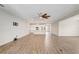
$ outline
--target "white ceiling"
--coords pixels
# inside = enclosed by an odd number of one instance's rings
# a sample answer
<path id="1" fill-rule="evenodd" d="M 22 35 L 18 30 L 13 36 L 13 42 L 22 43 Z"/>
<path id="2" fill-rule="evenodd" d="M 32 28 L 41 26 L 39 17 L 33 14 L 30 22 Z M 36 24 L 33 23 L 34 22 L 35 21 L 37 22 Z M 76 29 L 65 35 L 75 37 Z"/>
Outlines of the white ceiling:
<path id="1" fill-rule="evenodd" d="M 21 18 L 26 20 L 26 19 L 31 17 L 34 18 L 36 17 L 37 18 L 39 13 L 42 12 L 47 12 L 51 17 L 53 21 L 56 21 L 64 19 L 77 14 L 79 13 L 79 5 L 75 4 L 2 4 L 6 7 L 0 7 L 0 9 L 5 11 L 12 15 L 14 15 Z"/>

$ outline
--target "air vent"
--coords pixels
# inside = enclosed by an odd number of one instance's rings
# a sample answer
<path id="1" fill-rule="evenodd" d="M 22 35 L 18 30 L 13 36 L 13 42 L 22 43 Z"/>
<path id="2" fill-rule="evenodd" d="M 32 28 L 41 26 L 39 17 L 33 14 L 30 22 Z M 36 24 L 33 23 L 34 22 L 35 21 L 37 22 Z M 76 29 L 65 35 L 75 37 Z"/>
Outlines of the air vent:
<path id="1" fill-rule="evenodd" d="M 1 7 L 4 7 L 4 5 L 2 4 L 0 4 Z"/>

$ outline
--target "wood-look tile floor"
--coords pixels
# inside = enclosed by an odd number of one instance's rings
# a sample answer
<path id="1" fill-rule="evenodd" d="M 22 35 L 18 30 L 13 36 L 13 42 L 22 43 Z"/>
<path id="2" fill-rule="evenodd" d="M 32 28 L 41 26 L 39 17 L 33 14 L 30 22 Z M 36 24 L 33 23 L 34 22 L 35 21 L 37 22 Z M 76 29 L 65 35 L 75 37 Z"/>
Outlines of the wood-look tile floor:
<path id="1" fill-rule="evenodd" d="M 6 53 L 11 54 L 26 54 L 24 53 L 29 54 L 72 54 L 79 53 L 79 45 L 78 47 L 79 43 L 79 37 L 71 37 L 73 36 L 69 37 L 58 37 L 54 35 L 52 35 L 50 39 L 45 39 L 45 35 L 35 35 L 31 34 L 26 36 L 22 38 L 21 38 L 16 41 L 13 41 L 4 45 L 0 47 L 0 53 L 4 54 L 8 54 Z"/>

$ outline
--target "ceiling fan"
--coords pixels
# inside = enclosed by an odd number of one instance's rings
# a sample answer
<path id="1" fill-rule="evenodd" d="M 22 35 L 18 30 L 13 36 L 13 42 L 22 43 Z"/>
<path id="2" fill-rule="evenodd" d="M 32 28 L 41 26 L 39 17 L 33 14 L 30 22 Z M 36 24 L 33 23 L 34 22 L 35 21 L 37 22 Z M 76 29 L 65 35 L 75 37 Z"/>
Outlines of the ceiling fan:
<path id="1" fill-rule="evenodd" d="M 45 19 L 49 19 L 47 18 L 52 17 L 46 13 L 40 13 L 39 16 Z"/>

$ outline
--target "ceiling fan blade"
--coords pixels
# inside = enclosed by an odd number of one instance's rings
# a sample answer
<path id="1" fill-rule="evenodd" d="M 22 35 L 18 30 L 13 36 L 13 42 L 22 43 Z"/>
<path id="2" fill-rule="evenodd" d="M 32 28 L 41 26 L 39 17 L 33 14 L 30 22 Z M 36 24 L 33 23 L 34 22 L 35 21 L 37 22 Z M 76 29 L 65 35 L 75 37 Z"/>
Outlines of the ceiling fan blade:
<path id="1" fill-rule="evenodd" d="M 4 7 L 4 5 L 2 4 L 0 4 L 1 7 Z"/>

